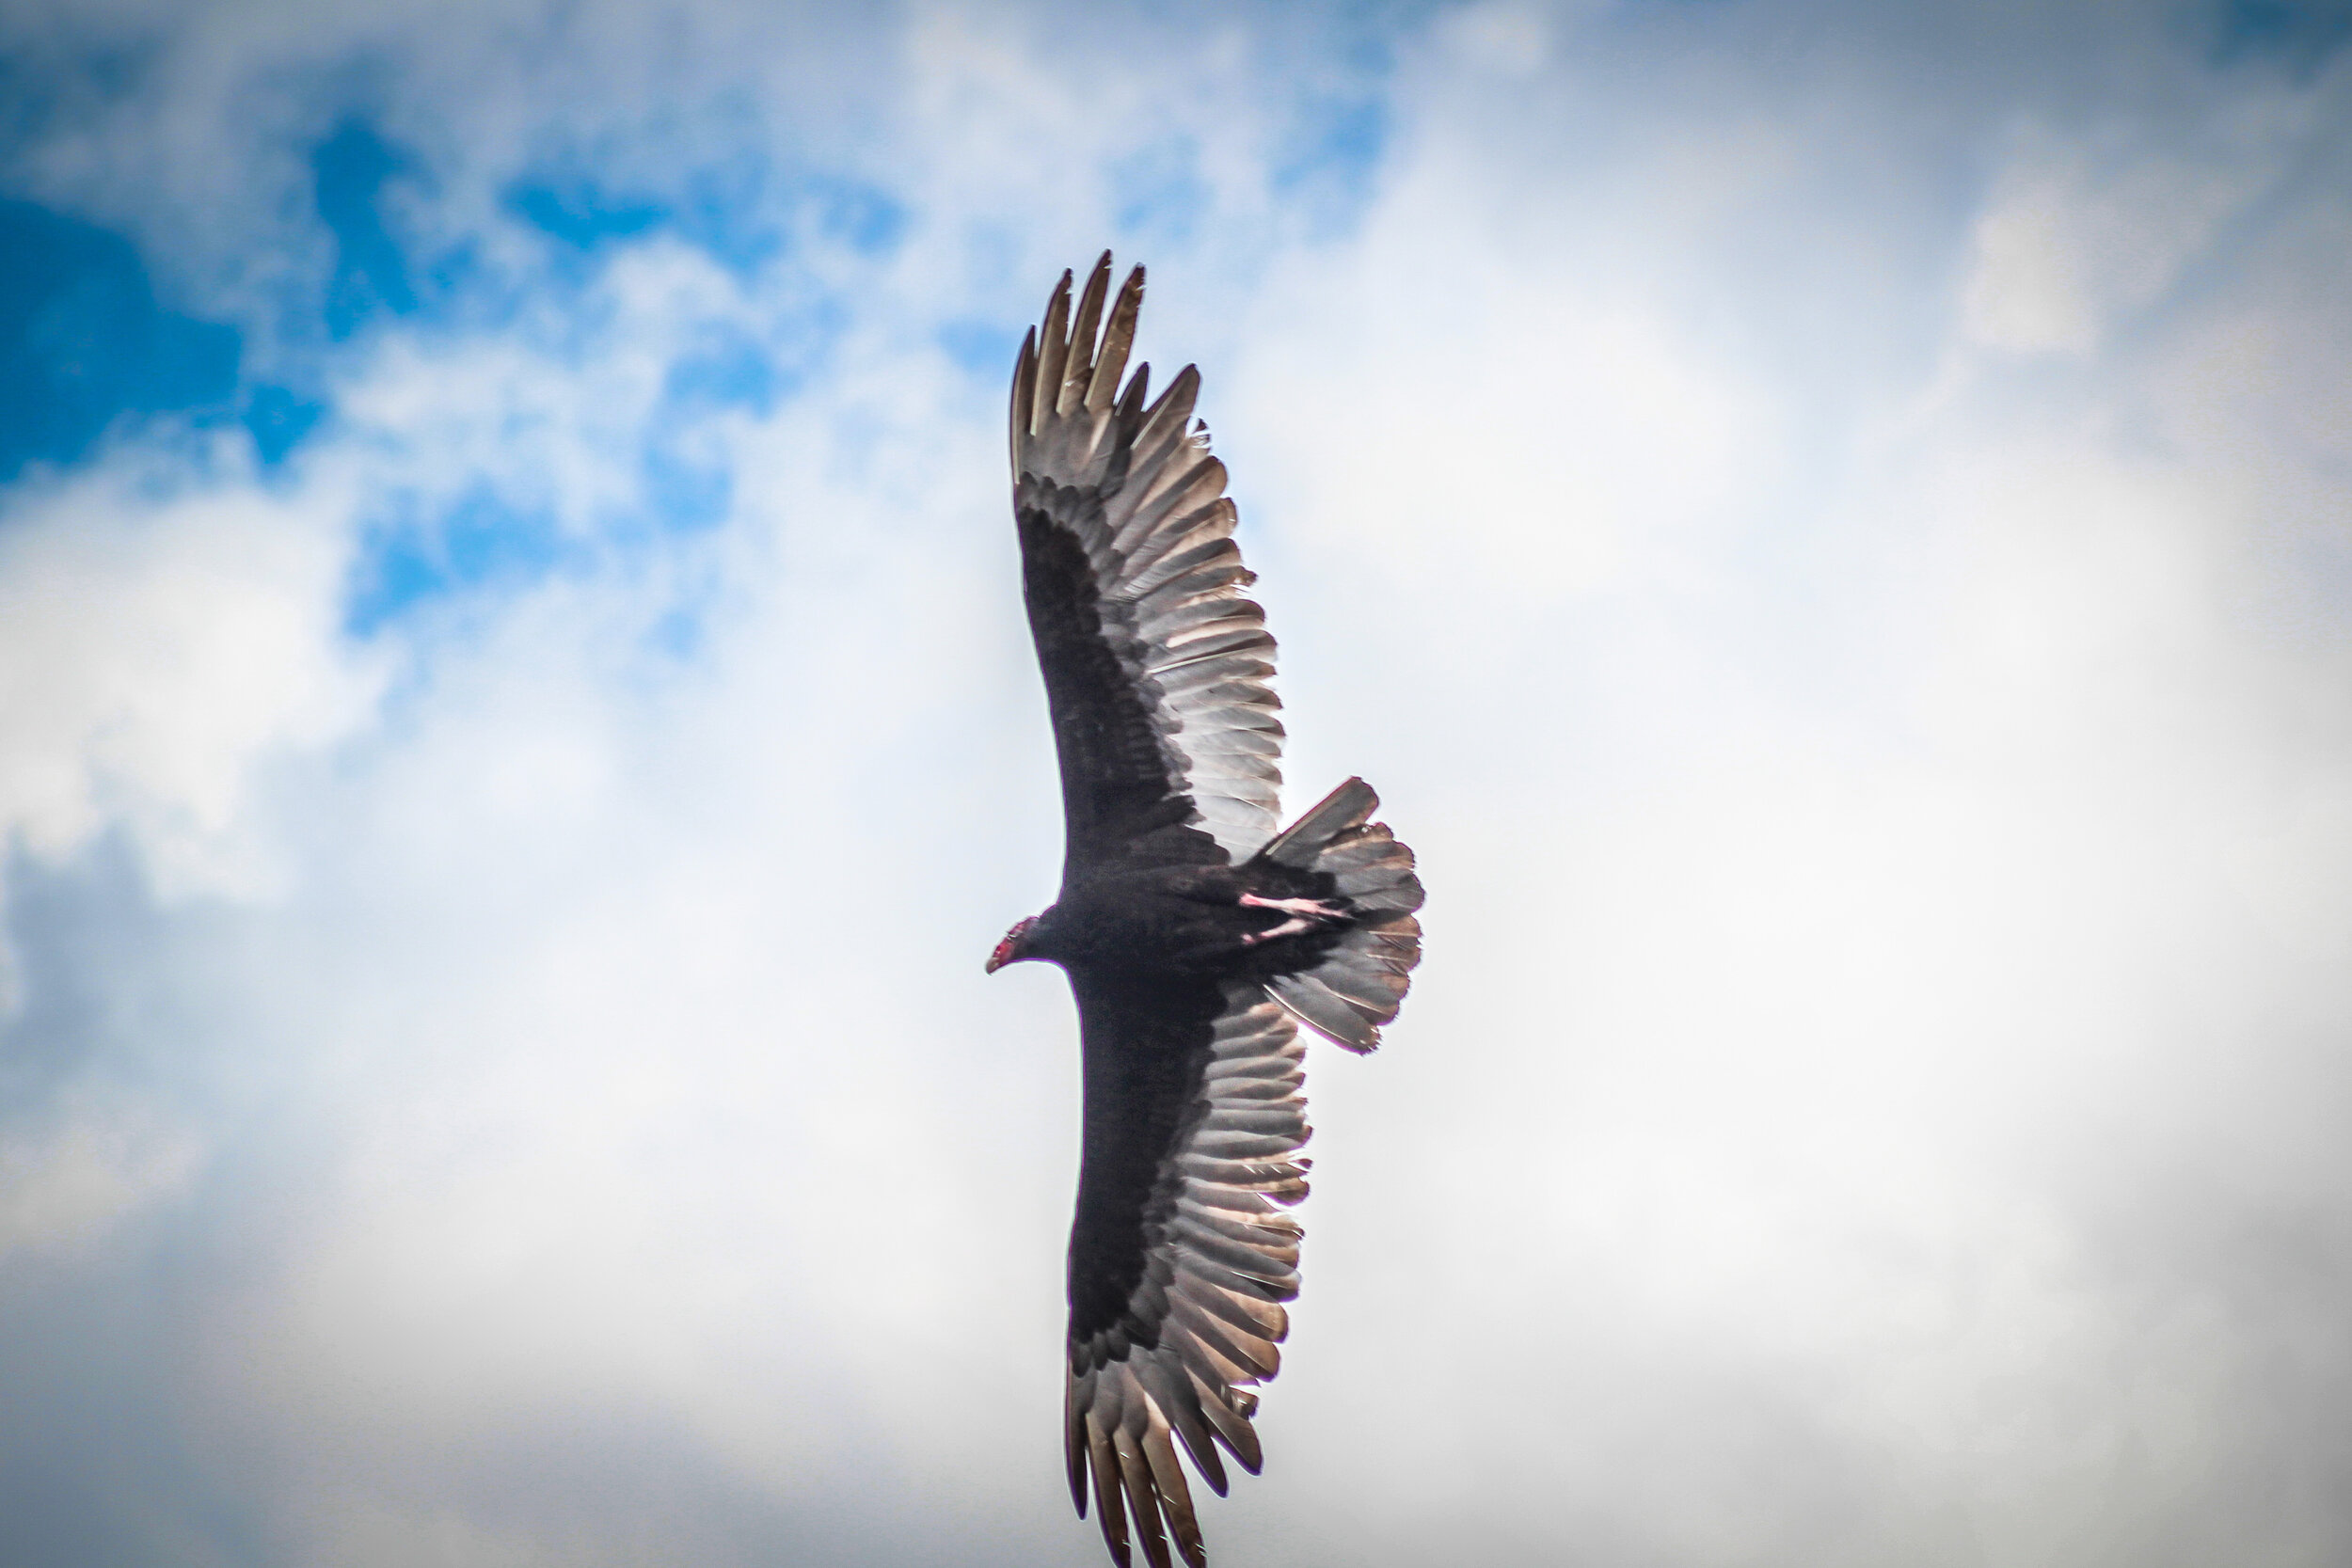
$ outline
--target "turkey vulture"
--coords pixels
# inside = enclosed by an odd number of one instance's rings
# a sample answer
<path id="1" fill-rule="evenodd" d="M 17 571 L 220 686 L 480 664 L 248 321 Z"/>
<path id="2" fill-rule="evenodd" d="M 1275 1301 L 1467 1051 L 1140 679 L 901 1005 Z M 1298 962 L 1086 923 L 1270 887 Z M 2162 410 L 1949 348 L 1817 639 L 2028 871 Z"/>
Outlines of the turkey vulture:
<path id="1" fill-rule="evenodd" d="M 1120 386 L 1144 289 L 1137 266 L 1104 317 L 1112 260 L 1104 253 L 1073 310 L 1068 272 L 1020 352 L 1011 392 L 1010 450 L 1026 609 L 1047 691 L 1062 781 L 1067 847 L 1057 902 L 1009 929 L 986 966 L 1043 959 L 1065 969 L 1080 1013 L 1084 1093 L 1081 1172 L 1069 1252 L 1065 1448 L 1073 1499 L 1083 1517 L 1089 1486 L 1112 1559 L 1130 1563 L 1129 1522 L 1152 1568 L 1169 1568 L 1168 1538 L 1192 1568 L 1206 1560 L 1177 1444 L 1219 1496 L 1228 1487 L 1219 1446 L 1251 1474 L 1261 1467 L 1251 1387 L 1275 1374 L 1296 1282 L 1300 1227 L 1282 1212 L 1308 1193 L 1299 1022 L 1352 1052 L 1369 1053 L 1397 1011 L 1421 952 L 1413 854 L 1370 817 L 1378 798 L 1354 778 L 1278 833 L 1281 727 L 1270 688 L 1275 648 L 1232 535 L 1237 515 L 1194 407 L 1200 376 L 1189 365 L 1147 406 L 1148 365 Z"/>

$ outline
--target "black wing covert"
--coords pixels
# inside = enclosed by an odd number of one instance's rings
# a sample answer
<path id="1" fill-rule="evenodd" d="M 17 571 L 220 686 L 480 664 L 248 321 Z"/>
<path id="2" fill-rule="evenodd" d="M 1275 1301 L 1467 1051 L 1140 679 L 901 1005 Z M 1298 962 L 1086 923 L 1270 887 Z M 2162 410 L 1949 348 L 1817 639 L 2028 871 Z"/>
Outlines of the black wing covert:
<path id="1" fill-rule="evenodd" d="M 1216 1494 L 1228 1489 L 1218 1444 L 1251 1474 L 1261 1467 L 1251 1386 L 1275 1375 L 1289 1322 L 1282 1304 L 1297 1295 L 1298 1225 L 1279 1211 L 1306 1196 L 1308 1161 L 1297 1153 L 1311 1133 L 1301 1095 L 1303 1049 L 1291 1018 L 1256 980 L 1208 981 L 1124 989 L 1073 976 L 1084 1038 L 1085 1127 L 1080 1189 L 1070 1250 L 1066 1450 L 1073 1501 L 1083 1516 L 1090 1489 L 1113 1559 L 1130 1563 L 1129 1518 L 1151 1568 L 1169 1568 L 1168 1537 L 1187 1563 L 1201 1568 L 1206 1556 L 1175 1446 L 1180 1443 Z"/>
<path id="2" fill-rule="evenodd" d="M 1142 299 L 1144 269 L 1133 271 L 1104 320 L 1111 258 L 1104 252 L 1072 315 L 1070 274 L 1057 287 L 1042 325 L 1024 342 L 1010 397 L 1010 448 L 1026 605 L 1047 689 L 1063 784 L 1066 825 L 1065 888 L 1104 868 L 1243 861 L 1275 832 L 1282 729 L 1269 685 L 1275 651 L 1259 606 L 1242 593 L 1253 579 L 1231 537 L 1237 516 L 1204 428 L 1191 420 L 1200 377 L 1190 366 L 1147 408 L 1148 365 L 1120 388 Z"/>

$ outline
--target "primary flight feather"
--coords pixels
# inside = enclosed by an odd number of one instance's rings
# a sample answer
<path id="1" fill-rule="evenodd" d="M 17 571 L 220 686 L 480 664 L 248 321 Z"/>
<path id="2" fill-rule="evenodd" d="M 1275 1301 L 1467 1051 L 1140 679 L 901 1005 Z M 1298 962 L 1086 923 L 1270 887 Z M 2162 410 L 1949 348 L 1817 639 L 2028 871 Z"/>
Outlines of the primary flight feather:
<path id="1" fill-rule="evenodd" d="M 1011 390 L 1010 454 L 1027 611 L 1046 687 L 1062 782 L 1067 845 L 1057 902 L 1009 930 L 987 966 L 1039 958 L 1065 969 L 1079 1009 L 1084 1085 L 1081 1174 L 1070 1244 L 1066 1442 L 1072 1496 L 1082 1516 L 1091 1497 L 1111 1557 L 1124 1568 L 1137 1541 L 1152 1568 L 1170 1568 L 1169 1542 L 1192 1568 L 1206 1562 L 1179 1446 L 1216 1493 L 1227 1490 L 1223 1453 L 1256 1473 L 1255 1386 L 1275 1375 L 1297 1280 L 1300 1228 L 1285 1211 L 1307 1194 L 1299 1022 L 1353 1052 L 1371 1052 L 1398 1009 L 1421 952 L 1413 854 L 1370 817 L 1378 798 L 1353 778 L 1278 834 L 1282 729 L 1270 684 L 1275 649 L 1232 535 L 1237 516 L 1194 407 L 1200 378 L 1188 366 L 1148 406 L 1149 366 L 1122 383 L 1144 289 L 1139 266 L 1110 301 L 1111 256 L 1104 254 L 1073 307 L 1067 272 L 1021 351 Z"/>

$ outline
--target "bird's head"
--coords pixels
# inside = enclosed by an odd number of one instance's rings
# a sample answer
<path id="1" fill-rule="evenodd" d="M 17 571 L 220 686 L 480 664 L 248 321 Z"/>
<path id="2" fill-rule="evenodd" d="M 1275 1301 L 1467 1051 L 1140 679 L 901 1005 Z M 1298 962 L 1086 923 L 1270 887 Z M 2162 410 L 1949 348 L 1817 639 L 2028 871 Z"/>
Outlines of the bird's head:
<path id="1" fill-rule="evenodd" d="M 996 945 L 987 962 L 986 973 L 993 974 L 1006 965 L 1023 960 L 1032 956 L 1028 949 L 1028 940 L 1039 919 L 1036 915 L 1019 920 Z"/>

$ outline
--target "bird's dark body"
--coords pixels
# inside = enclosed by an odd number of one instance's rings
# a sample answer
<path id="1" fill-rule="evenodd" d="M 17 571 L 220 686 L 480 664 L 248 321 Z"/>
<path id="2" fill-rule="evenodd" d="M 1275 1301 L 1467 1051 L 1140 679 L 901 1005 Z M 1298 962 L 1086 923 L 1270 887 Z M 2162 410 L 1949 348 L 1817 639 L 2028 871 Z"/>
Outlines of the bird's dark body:
<path id="1" fill-rule="evenodd" d="M 1168 865 L 1116 872 L 1083 880 L 1040 915 L 1029 934 L 1026 951 L 1103 984 L 1130 986 L 1177 978 L 1234 977 L 1270 978 L 1277 974 L 1313 968 L 1338 936 L 1337 928 L 1286 937 L 1254 947 L 1244 940 L 1282 923 L 1282 913 L 1239 903 L 1244 893 L 1262 897 L 1338 898 L 1335 878 L 1254 860 L 1242 865 Z"/>
<path id="2" fill-rule="evenodd" d="M 1353 1053 L 1372 1052 L 1401 1004 L 1421 952 L 1413 855 L 1371 816 L 1379 800 L 1360 779 L 1349 779 L 1285 829 L 1277 816 L 1282 729 L 1271 683 L 1275 649 L 1235 546 L 1223 468 L 1192 414 L 1199 376 L 1189 366 L 1147 407 L 1148 366 L 1120 385 L 1143 290 L 1139 268 L 1110 303 L 1106 254 L 1073 308 L 1067 275 L 1014 372 L 1010 441 L 1025 603 L 1043 677 L 1062 784 L 1066 848 L 1057 902 L 1006 934 L 988 965 L 1045 959 L 1066 971 L 1079 1012 L 1084 1090 L 1081 1169 L 1068 1255 L 1066 1446 L 1073 1500 L 1086 1513 L 1089 1487 L 1113 1560 L 1129 1563 L 1129 1518 L 1152 1568 L 1170 1568 L 1169 1543 L 1195 1568 L 1206 1559 L 1176 1444 L 1219 1495 L 1228 1484 L 1220 1449 L 1253 1473 L 1261 1464 L 1251 1387 L 1275 1374 L 1297 1282 L 1299 1226 L 1285 1212 L 1308 1192 L 1301 1023 Z"/>

